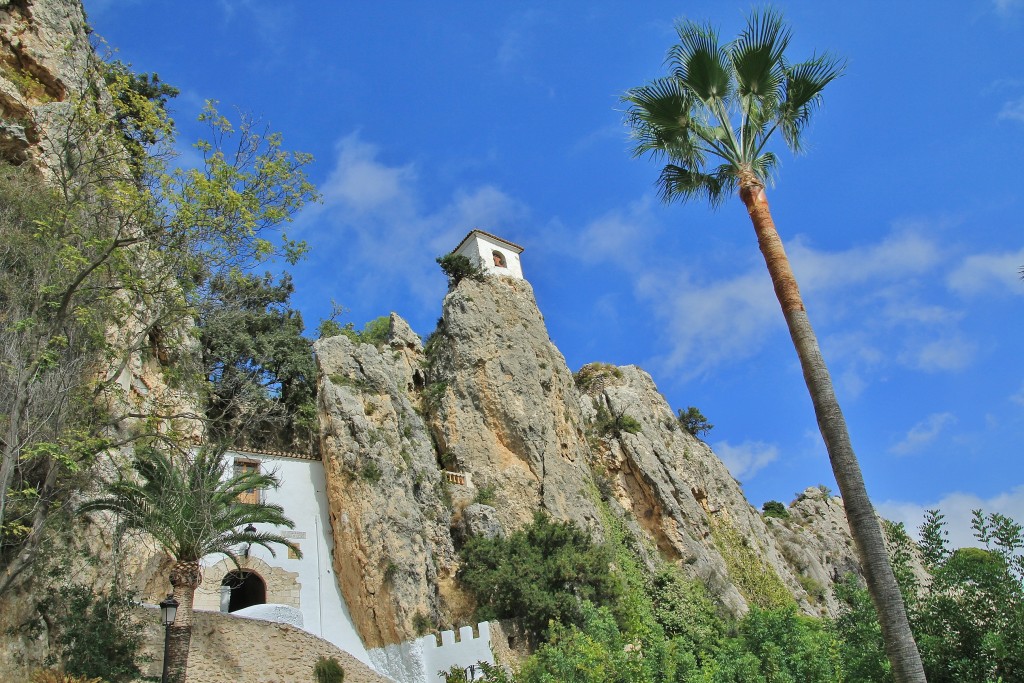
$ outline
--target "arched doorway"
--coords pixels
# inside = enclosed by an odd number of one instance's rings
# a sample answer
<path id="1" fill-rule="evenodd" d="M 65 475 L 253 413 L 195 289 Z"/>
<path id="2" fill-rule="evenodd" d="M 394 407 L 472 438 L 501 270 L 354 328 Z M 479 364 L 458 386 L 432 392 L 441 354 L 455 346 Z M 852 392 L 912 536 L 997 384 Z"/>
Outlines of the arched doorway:
<path id="1" fill-rule="evenodd" d="M 232 612 L 255 605 L 266 603 L 266 585 L 262 578 L 253 571 L 245 570 L 234 570 L 227 573 L 221 582 L 222 588 L 230 588 L 230 597 L 227 611 Z"/>

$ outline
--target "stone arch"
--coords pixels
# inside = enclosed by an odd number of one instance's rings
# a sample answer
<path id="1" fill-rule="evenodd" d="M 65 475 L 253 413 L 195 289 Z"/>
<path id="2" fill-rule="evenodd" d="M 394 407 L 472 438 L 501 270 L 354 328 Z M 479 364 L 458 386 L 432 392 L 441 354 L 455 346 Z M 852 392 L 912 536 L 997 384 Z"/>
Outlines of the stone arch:
<path id="1" fill-rule="evenodd" d="M 300 586 L 298 573 L 288 571 L 280 567 L 272 566 L 260 558 L 239 556 L 237 565 L 229 558 L 224 558 L 218 562 L 203 569 L 203 581 L 197 590 L 194 605 L 196 609 L 216 611 L 229 611 L 231 587 L 223 585 L 224 580 L 230 572 L 245 571 L 256 573 L 265 585 L 265 604 L 282 604 L 300 609 Z"/>
<path id="2" fill-rule="evenodd" d="M 234 612 L 255 605 L 266 604 L 267 588 L 265 582 L 259 574 L 250 570 L 236 569 L 228 572 L 221 580 L 222 596 L 222 611 L 224 611 L 224 598 L 227 597 L 227 612 Z M 226 597 L 224 588 L 228 589 Z"/>

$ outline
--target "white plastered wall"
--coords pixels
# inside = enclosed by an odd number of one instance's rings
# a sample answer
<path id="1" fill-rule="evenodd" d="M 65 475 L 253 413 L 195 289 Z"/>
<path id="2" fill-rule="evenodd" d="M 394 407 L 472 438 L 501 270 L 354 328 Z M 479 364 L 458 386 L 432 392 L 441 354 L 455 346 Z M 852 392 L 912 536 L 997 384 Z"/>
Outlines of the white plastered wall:
<path id="1" fill-rule="evenodd" d="M 475 233 L 456 251 L 456 254 L 464 255 L 473 263 L 478 266 L 487 274 L 501 275 L 524 279 L 519 253 L 502 242 L 494 240 L 479 233 Z M 494 252 L 498 252 L 503 256 L 506 266 L 502 267 L 495 265 Z"/>
<path id="2" fill-rule="evenodd" d="M 259 573 L 259 566 L 265 564 L 295 575 L 298 607 L 302 612 L 303 629 L 330 642 L 369 665 L 370 658 L 355 628 L 334 574 L 332 560 L 333 543 L 327 507 L 325 476 L 322 461 L 263 454 L 229 452 L 226 457 L 259 462 L 262 471 L 275 473 L 281 483 L 278 489 L 265 491 L 262 498 L 266 502 L 281 505 L 285 513 L 296 525 L 293 529 L 256 524 L 258 530 L 278 533 L 299 546 L 303 555 L 301 559 L 290 557 L 287 548 L 275 546 L 276 556 L 260 546 L 251 547 L 250 554 L 251 562 L 242 562 Z M 222 557 L 212 556 L 204 560 L 204 590 L 218 593 L 217 600 L 209 605 L 197 603 L 197 608 L 218 609 L 220 584 L 224 574 L 234 568 L 233 564 L 221 562 Z M 268 590 L 268 603 L 274 595 Z"/>

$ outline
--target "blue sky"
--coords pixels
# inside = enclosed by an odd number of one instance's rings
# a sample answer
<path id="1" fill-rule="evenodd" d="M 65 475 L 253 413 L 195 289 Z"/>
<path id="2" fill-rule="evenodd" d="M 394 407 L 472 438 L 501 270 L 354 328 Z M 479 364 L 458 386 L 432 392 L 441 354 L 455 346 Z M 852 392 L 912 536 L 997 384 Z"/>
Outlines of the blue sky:
<path id="1" fill-rule="evenodd" d="M 184 149 L 197 132 L 191 122 L 207 98 L 258 116 L 284 135 L 286 147 L 315 154 L 310 173 L 325 198 L 305 211 L 290 232 L 311 244 L 311 256 L 294 271 L 298 304 L 311 328 L 338 301 L 357 325 L 395 310 L 424 337 L 433 330 L 447 282 L 434 261 L 476 226 L 525 246 L 522 263 L 553 337 L 573 370 L 590 361 L 638 365 L 650 372 L 673 408 L 697 405 L 716 427 L 706 438 L 741 482 L 752 503 L 790 499 L 809 484 L 835 487 L 795 356 L 745 212 L 737 198 L 715 211 L 700 203 L 666 206 L 655 197 L 656 163 L 631 158 L 619 95 L 661 74 L 676 18 L 710 21 L 729 39 L 743 28 L 747 2 L 348 2 L 268 0 L 85 0 L 91 26 L 140 71 L 154 71 L 183 92 L 173 105 Z M 954 522 L 954 541 L 969 541 L 965 520 L 974 506 L 1024 519 L 1024 322 L 1024 229 L 1024 185 L 1013 173 L 1024 150 L 1024 0 L 943 0 L 927 4 L 867 1 L 858 3 L 777 2 L 795 32 L 789 55 L 797 61 L 826 50 L 848 59 L 847 75 L 830 85 L 799 157 L 783 153 L 777 184 L 767 193 L 840 396 L 871 495 L 882 513 L 916 527 L 922 508 L 940 506 Z"/>

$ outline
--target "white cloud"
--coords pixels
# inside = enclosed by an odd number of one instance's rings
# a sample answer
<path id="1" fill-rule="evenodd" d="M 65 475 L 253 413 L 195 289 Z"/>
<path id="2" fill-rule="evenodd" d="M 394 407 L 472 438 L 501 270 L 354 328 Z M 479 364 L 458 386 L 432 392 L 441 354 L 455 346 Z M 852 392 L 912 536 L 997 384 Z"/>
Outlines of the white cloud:
<path id="1" fill-rule="evenodd" d="M 1024 1 L 1020 0 L 993 0 L 993 5 L 997 13 L 1003 16 L 1007 16 L 1012 14 L 1017 10 L 1024 6 Z"/>
<path id="2" fill-rule="evenodd" d="M 784 322 L 778 308 L 767 272 L 761 267 L 733 277 L 702 285 L 693 281 L 692 276 L 684 272 L 673 277 L 666 274 L 642 276 L 637 280 L 636 289 L 643 298 L 649 300 L 666 325 L 666 335 L 672 347 L 661 361 L 670 370 L 681 371 L 688 377 L 698 376 L 725 362 L 733 362 L 753 356 L 770 333 L 783 327 Z"/>
<path id="3" fill-rule="evenodd" d="M 419 175 L 411 164 L 390 165 L 380 160 L 378 148 L 352 134 L 341 139 L 336 147 L 335 165 L 321 189 L 325 203 L 306 212 L 299 218 L 299 229 L 303 231 L 315 228 L 318 243 L 316 253 L 321 253 L 333 272 L 361 273 L 345 284 L 352 290 L 339 296 L 375 297 L 383 291 L 403 289 L 424 305 L 434 306 L 441 296 L 444 282 L 433 258 L 451 249 L 473 227 L 494 231 L 512 222 L 525 212 L 521 205 L 496 187 L 487 185 L 459 189 L 427 208 L 421 200 Z"/>
<path id="4" fill-rule="evenodd" d="M 865 284 L 875 285 L 879 282 L 890 282 L 926 272 L 935 266 L 940 260 L 940 250 L 934 242 L 917 233 L 910 231 L 901 231 L 887 237 L 877 244 L 854 247 L 843 251 L 829 252 L 813 249 L 801 238 L 794 239 L 787 248 L 793 268 L 801 288 L 805 293 L 842 289 Z"/>
<path id="5" fill-rule="evenodd" d="M 778 447 L 759 441 L 746 441 L 733 447 L 728 441 L 720 441 L 713 444 L 712 449 L 725 464 L 735 479 L 750 479 L 759 471 L 778 458 Z"/>
<path id="6" fill-rule="evenodd" d="M 326 204 L 344 205 L 348 209 L 366 211 L 397 202 L 408 202 L 411 198 L 412 186 L 416 179 L 415 169 L 410 165 L 390 167 L 377 160 L 379 150 L 376 146 L 362 141 L 356 132 L 339 141 L 336 146 L 337 158 L 335 167 L 321 189 Z"/>
<path id="7" fill-rule="evenodd" d="M 998 119 L 1005 120 L 1018 121 L 1024 123 L 1024 96 L 1015 100 L 1011 100 L 1004 103 L 997 116 Z"/>
<path id="8" fill-rule="evenodd" d="M 903 522 L 914 537 L 918 527 L 923 520 L 925 510 L 938 509 L 945 515 L 951 548 L 980 545 L 974 537 L 970 525 L 973 510 L 980 509 L 987 513 L 999 513 L 1010 517 L 1019 522 L 1024 522 L 1024 484 L 988 498 L 983 498 L 975 494 L 966 492 L 952 492 L 935 502 L 923 504 L 903 501 L 886 501 L 875 505 L 876 510 L 885 518 L 895 522 Z"/>
<path id="9" fill-rule="evenodd" d="M 1024 264 L 1024 248 L 1014 252 L 976 254 L 967 256 L 950 274 L 947 279 L 947 284 L 954 292 L 966 296 L 975 296 L 991 292 L 1008 292 L 1019 295 L 1024 295 L 1024 284 L 1020 278 L 1020 269 Z"/>
<path id="10" fill-rule="evenodd" d="M 944 412 L 930 415 L 913 426 L 899 442 L 890 448 L 891 452 L 900 455 L 905 455 L 919 451 L 936 439 L 943 430 L 956 422 L 956 418 L 952 413 Z"/>
<path id="11" fill-rule="evenodd" d="M 908 366 L 927 372 L 942 372 L 959 371 L 968 367 L 974 360 L 977 350 L 977 345 L 962 337 L 954 335 L 928 341 L 915 342 L 909 341 L 904 349 L 898 356 L 899 360 Z"/>

